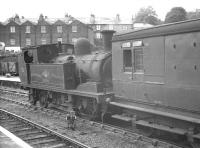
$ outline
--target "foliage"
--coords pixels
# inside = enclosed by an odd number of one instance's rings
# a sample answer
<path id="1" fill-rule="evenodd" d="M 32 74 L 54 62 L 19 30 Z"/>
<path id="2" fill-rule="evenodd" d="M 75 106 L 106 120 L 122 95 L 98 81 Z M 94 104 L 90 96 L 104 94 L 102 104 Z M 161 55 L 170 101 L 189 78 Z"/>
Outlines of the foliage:
<path id="1" fill-rule="evenodd" d="M 135 22 L 139 22 L 148 23 L 154 25 L 156 25 L 161 24 L 161 20 L 157 18 L 157 15 L 155 10 L 150 6 L 146 8 L 141 8 L 136 15 L 135 20 Z"/>
<path id="2" fill-rule="evenodd" d="M 198 10 L 194 11 L 195 12 L 192 11 L 187 13 L 187 18 L 190 19 L 195 19 L 200 18 L 200 11 Z"/>
<path id="3" fill-rule="evenodd" d="M 175 7 L 171 9 L 167 14 L 165 18 L 165 23 L 171 23 L 181 21 L 183 21 L 187 19 L 187 13 L 185 9 L 181 7 Z"/>

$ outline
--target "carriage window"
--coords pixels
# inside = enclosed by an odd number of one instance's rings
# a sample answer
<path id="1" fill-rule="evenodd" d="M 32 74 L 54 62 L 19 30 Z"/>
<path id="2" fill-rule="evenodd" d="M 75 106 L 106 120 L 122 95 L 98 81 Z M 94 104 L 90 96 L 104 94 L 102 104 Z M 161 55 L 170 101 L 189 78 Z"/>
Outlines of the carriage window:
<path id="1" fill-rule="evenodd" d="M 137 72 L 142 73 L 144 72 L 143 67 L 143 48 L 141 47 L 135 47 L 134 50 L 134 70 L 137 74 Z"/>
<path id="2" fill-rule="evenodd" d="M 132 54 L 131 50 L 123 50 L 123 56 L 124 68 L 124 72 L 131 72 L 132 70 Z"/>

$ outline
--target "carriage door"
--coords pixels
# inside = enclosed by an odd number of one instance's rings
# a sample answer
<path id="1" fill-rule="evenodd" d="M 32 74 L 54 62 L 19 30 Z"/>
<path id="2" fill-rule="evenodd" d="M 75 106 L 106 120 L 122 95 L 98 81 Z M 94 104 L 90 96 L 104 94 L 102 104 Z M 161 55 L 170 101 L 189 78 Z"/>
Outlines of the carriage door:
<path id="1" fill-rule="evenodd" d="M 138 81 L 143 81 L 144 70 L 143 61 L 143 45 L 142 41 L 133 41 L 132 46 L 133 46 L 132 49 L 132 63 L 133 61 L 132 66 L 132 79 L 134 79 Z"/>

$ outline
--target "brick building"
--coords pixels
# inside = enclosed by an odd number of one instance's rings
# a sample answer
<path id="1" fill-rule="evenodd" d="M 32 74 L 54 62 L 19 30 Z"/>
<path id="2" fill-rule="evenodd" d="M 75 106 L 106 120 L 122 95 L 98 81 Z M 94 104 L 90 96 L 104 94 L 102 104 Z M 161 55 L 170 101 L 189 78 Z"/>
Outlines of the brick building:
<path id="1" fill-rule="evenodd" d="M 69 43 L 69 28 L 65 21 L 60 19 L 59 19 L 54 23 L 52 25 L 52 43 L 57 43 L 58 41 L 64 43 Z"/>
<path id="2" fill-rule="evenodd" d="M 70 32 L 69 35 L 69 40 L 73 43 L 80 37 L 88 38 L 92 43 L 94 43 L 93 38 L 94 38 L 93 34 L 93 30 L 89 29 L 87 29 L 88 27 L 87 25 L 77 20 L 74 21 L 70 23 L 69 32 Z"/>
<path id="3" fill-rule="evenodd" d="M 13 18 L 15 19 L 11 19 L 4 23 L 4 41 L 6 46 L 9 47 L 20 47 L 21 45 L 21 40 L 20 31 L 21 33 L 20 23 L 18 18 Z"/>
<path id="4" fill-rule="evenodd" d="M 133 20 L 132 18 L 128 19 L 125 18 L 121 19 L 119 14 L 115 15 L 117 16 L 113 18 L 101 17 L 95 17 L 94 13 L 93 15 L 92 13 L 90 17 L 86 17 L 78 18 L 77 19 L 84 23 L 89 25 L 94 31 L 94 42 L 97 46 L 101 46 L 102 44 L 102 38 L 101 31 L 104 30 L 114 30 L 118 33 L 119 32 L 128 31 L 132 29 L 133 29 Z"/>
<path id="5" fill-rule="evenodd" d="M 4 41 L 4 26 L 1 22 L 0 25 L 0 42 Z"/>
<path id="6" fill-rule="evenodd" d="M 29 46 L 32 45 L 36 45 L 36 23 L 29 20 L 24 20 L 24 21 L 21 25 L 21 47 Z"/>
<path id="7" fill-rule="evenodd" d="M 36 45 L 48 44 L 52 43 L 52 36 L 51 27 L 52 27 L 49 21 L 46 20 L 43 15 L 40 15 L 38 22 L 36 26 Z"/>
<path id="8" fill-rule="evenodd" d="M 94 34 L 92 28 L 89 26 L 70 16 L 66 15 L 64 18 L 60 19 L 52 19 L 45 17 L 41 14 L 38 20 L 34 19 L 25 19 L 24 17 L 20 18 L 17 14 L 14 18 L 9 18 L 6 22 L 0 23 L 0 42 L 4 42 L 6 47 L 23 47 L 31 45 L 39 45 L 43 44 L 58 43 L 56 42 L 60 41 L 63 43 L 74 43 L 78 38 L 83 37 L 88 38 L 93 44 L 93 38 Z"/>
<path id="9" fill-rule="evenodd" d="M 39 19 L 26 19 L 23 17 L 21 18 L 17 15 L 13 18 L 8 19 L 6 22 L 0 23 L 0 42 L 4 42 L 6 45 L 6 47 L 23 47 L 31 45 L 38 45 L 43 44 L 56 43 L 59 41 L 63 43 L 73 43 L 79 38 L 84 37 L 89 39 L 93 43 L 98 46 L 102 46 L 102 39 L 101 30 L 114 30 L 118 33 L 119 32 L 125 32 L 134 29 L 138 29 L 142 28 L 151 27 L 151 25 L 142 23 L 135 23 L 133 18 L 125 18 L 121 19 L 119 14 L 112 18 L 100 17 L 96 17 L 92 14 L 90 17 L 78 18 L 74 18 L 68 15 L 63 18 L 56 19 L 47 17 L 42 15 L 39 16 Z"/>

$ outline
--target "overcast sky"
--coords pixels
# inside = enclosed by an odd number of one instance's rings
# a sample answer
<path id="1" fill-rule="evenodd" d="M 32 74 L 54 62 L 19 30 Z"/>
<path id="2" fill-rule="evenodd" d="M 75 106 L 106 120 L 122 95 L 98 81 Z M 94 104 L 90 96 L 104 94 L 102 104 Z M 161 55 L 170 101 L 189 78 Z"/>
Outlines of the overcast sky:
<path id="1" fill-rule="evenodd" d="M 98 17 L 115 17 L 117 13 L 120 14 L 120 17 L 130 18 L 136 14 L 140 8 L 150 6 L 152 6 L 158 15 L 161 20 L 164 20 L 166 13 L 169 12 L 172 7 L 180 6 L 186 9 L 186 11 L 193 11 L 196 9 L 200 9 L 200 0 L 2 0 L 0 6 L 0 21 L 3 22 L 8 18 L 13 16 L 17 13 L 20 17 L 23 16 L 26 18 L 38 18 L 41 13 L 45 16 L 47 16 L 50 18 L 63 18 L 66 13 L 70 14 L 74 17 L 89 17 L 91 13 Z"/>

